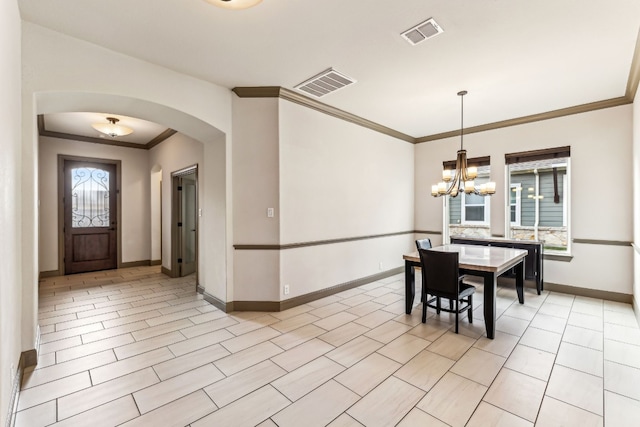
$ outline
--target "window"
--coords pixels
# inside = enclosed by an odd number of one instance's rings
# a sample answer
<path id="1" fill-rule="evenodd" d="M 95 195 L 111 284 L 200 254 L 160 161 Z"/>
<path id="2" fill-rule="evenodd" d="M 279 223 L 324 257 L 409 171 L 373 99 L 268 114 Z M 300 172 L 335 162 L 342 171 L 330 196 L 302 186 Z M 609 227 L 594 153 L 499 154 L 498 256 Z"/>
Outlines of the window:
<path id="1" fill-rule="evenodd" d="M 507 227 L 507 236 L 514 239 L 537 240 L 544 242 L 546 252 L 568 253 L 570 244 L 570 230 L 568 218 L 569 206 L 569 192 L 570 150 L 568 146 L 560 148 L 505 155 L 509 179 L 509 221 Z"/>
<path id="2" fill-rule="evenodd" d="M 447 222 L 445 225 L 445 242 L 451 236 L 484 237 L 490 237 L 490 197 L 463 193 L 455 197 L 446 196 L 445 209 Z M 477 166 L 478 170 L 478 175 L 475 181 L 476 186 L 484 183 L 490 181 L 490 168 L 487 161 L 487 165 L 481 166 Z M 470 165 L 473 165 L 470 158 L 469 160 Z"/>

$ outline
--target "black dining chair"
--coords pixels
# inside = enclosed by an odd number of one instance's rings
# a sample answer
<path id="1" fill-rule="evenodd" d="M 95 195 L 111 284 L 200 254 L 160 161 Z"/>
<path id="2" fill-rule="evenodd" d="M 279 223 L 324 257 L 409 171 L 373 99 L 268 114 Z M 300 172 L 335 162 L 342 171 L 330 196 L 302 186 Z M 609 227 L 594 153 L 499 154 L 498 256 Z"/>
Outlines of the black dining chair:
<path id="1" fill-rule="evenodd" d="M 423 295 L 429 294 L 436 297 L 436 305 L 432 304 L 433 300 L 423 299 L 422 323 L 426 323 L 426 315 L 427 307 L 435 308 L 438 314 L 442 311 L 455 313 L 455 332 L 458 333 L 458 323 L 459 313 L 467 311 L 469 323 L 473 323 L 472 298 L 476 288 L 463 282 L 464 276 L 459 275 L 459 254 L 455 252 L 443 252 L 424 249 L 419 249 L 422 272 L 422 289 Z M 441 306 L 440 298 L 445 298 L 455 302 L 455 308 L 446 309 Z"/>
<path id="2" fill-rule="evenodd" d="M 419 250 L 422 249 L 428 249 L 432 248 L 431 242 L 429 238 L 423 238 L 425 239 L 420 239 L 415 241 L 417 249 Z"/>

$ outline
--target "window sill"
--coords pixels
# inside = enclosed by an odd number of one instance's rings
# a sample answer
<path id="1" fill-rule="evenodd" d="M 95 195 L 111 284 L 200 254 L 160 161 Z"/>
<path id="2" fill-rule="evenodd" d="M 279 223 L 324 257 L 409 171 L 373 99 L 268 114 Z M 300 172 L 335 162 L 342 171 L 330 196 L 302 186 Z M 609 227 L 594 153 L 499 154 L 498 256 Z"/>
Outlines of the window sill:
<path id="1" fill-rule="evenodd" d="M 543 255 L 543 259 L 546 260 L 556 261 L 569 262 L 573 259 L 573 255 L 569 254 L 553 253 L 544 253 Z"/>

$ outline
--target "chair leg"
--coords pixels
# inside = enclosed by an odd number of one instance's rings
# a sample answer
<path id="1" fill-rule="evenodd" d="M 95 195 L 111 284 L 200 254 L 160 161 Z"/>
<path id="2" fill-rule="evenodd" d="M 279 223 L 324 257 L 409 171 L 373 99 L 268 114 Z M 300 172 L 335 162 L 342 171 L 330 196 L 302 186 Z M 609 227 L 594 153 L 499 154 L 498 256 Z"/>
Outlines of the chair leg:
<path id="1" fill-rule="evenodd" d="M 440 314 L 441 310 L 441 298 L 439 297 L 437 297 L 437 301 L 436 308 L 437 306 L 436 310 L 438 315 Z"/>
<path id="2" fill-rule="evenodd" d="M 459 311 L 459 301 L 457 298 L 455 304 L 456 305 L 455 310 L 455 333 L 458 334 L 458 329 Z"/>
<path id="3" fill-rule="evenodd" d="M 468 313 L 468 317 L 469 323 L 473 323 L 472 303 L 473 297 L 472 299 L 472 295 L 469 295 L 468 300 L 468 306 L 469 304 Z"/>
<path id="4" fill-rule="evenodd" d="M 453 310 L 453 302 L 450 298 L 449 301 L 449 310 Z"/>
<path id="5" fill-rule="evenodd" d="M 426 323 L 427 305 L 427 298 L 425 297 L 422 303 L 422 323 Z"/>

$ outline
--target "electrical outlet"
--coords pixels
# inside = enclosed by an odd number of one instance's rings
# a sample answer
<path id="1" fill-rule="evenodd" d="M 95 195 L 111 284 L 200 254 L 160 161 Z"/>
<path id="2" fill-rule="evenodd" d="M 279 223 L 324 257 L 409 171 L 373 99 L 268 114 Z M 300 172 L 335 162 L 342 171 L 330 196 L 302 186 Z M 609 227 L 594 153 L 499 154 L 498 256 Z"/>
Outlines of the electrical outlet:
<path id="1" fill-rule="evenodd" d="M 267 211 L 267 217 L 272 218 L 274 217 L 274 208 L 268 208 Z"/>
<path id="2" fill-rule="evenodd" d="M 284 285 L 284 290 L 283 288 L 284 295 L 288 295 L 290 291 L 290 289 L 289 285 Z"/>

